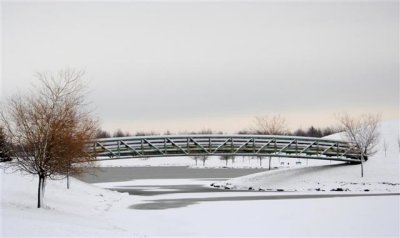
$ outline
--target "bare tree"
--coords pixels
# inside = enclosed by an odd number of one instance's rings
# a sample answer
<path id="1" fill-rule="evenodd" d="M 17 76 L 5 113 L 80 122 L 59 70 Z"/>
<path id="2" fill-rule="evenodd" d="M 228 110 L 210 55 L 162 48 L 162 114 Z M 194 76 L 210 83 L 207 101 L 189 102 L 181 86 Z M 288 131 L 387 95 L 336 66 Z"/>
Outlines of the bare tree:
<path id="1" fill-rule="evenodd" d="M 257 156 L 256 158 L 260 159 L 259 160 L 259 166 L 262 167 L 262 160 L 266 157 L 264 156 Z M 270 156 L 268 156 L 269 162 L 268 161 L 269 169 L 270 171 L 271 168 L 271 161 L 272 157 Z"/>
<path id="2" fill-rule="evenodd" d="M 236 156 L 231 156 L 231 160 L 233 166 L 234 162 L 235 164 Z"/>
<path id="3" fill-rule="evenodd" d="M 257 117 L 255 118 L 254 129 L 253 128 L 254 133 L 260 134 L 275 135 L 284 135 L 288 134 L 288 130 L 286 127 L 286 119 L 279 115 L 277 115 L 270 117 L 266 116 L 262 117 Z"/>
<path id="4" fill-rule="evenodd" d="M 205 165 L 206 160 L 210 157 L 206 156 L 200 156 L 200 160 L 201 159 L 203 163 L 203 168 Z"/>
<path id="5" fill-rule="evenodd" d="M 322 137 L 323 137 L 337 133 L 339 133 L 341 131 L 339 127 L 335 126 L 328 126 L 330 127 L 323 128 L 322 131 Z"/>
<path id="6" fill-rule="evenodd" d="M 9 144 L 7 141 L 6 135 L 4 132 L 3 126 L 2 128 L 0 125 L 0 162 L 10 161 L 11 159 L 9 149 Z"/>
<path id="7" fill-rule="evenodd" d="M 387 156 L 387 151 L 389 146 L 386 140 L 384 140 L 383 143 L 383 148 L 385 155 L 385 159 Z"/>
<path id="8" fill-rule="evenodd" d="M 271 170 L 271 161 L 272 157 L 270 155 L 269 158 L 269 168 L 268 166 L 269 170 Z"/>
<path id="9" fill-rule="evenodd" d="M 400 138 L 399 136 L 397 140 L 399 151 L 400 153 Z"/>
<path id="10" fill-rule="evenodd" d="M 99 130 L 96 132 L 96 138 L 111 138 L 111 134 L 107 131 L 101 129 L 97 129 Z"/>
<path id="11" fill-rule="evenodd" d="M 339 116 L 339 121 L 343 129 L 345 134 L 345 138 L 354 144 L 356 148 L 360 151 L 361 161 L 361 176 L 362 178 L 364 173 L 363 168 L 364 159 L 367 160 L 369 156 L 370 156 L 377 152 L 374 150 L 379 140 L 378 126 L 380 121 L 380 115 L 372 114 L 365 114 L 357 118 L 356 117 L 352 117 L 347 114 L 342 114 L 344 115 Z"/>
<path id="12" fill-rule="evenodd" d="M 226 167 L 228 166 L 228 162 L 230 158 L 231 160 L 231 156 L 229 155 L 221 155 L 220 157 L 220 161 L 221 160 L 225 161 Z"/>
<path id="13" fill-rule="evenodd" d="M 115 132 L 114 130 L 113 137 L 127 137 L 132 135 L 128 132 L 126 132 L 124 133 L 121 129 L 117 129 Z"/>
<path id="14" fill-rule="evenodd" d="M 166 135 L 172 135 L 172 132 L 169 130 L 168 130 L 163 134 Z"/>
<path id="15" fill-rule="evenodd" d="M 200 157 L 201 156 L 192 156 L 192 157 L 195 161 L 196 167 L 198 165 L 198 161 Z"/>
<path id="16" fill-rule="evenodd" d="M 254 157 L 259 159 L 259 166 L 262 167 L 262 159 L 265 157 L 261 156 L 256 156 L 258 157 Z"/>
<path id="17" fill-rule="evenodd" d="M 57 74 L 43 73 L 36 74 L 40 85 L 33 89 L 29 95 L 17 95 L 11 98 L 1 114 L 1 120 L 5 127 L 6 134 L 10 139 L 12 160 L 8 165 L 15 170 L 39 176 L 37 208 L 42 207 L 46 182 L 49 179 L 58 179 L 67 176 L 72 173 L 82 172 L 82 166 L 72 166 L 78 162 L 93 162 L 93 157 L 86 153 L 86 143 L 95 137 L 97 129 L 97 122 L 91 118 L 90 113 L 86 108 L 84 87 L 81 82 L 83 72 L 72 70 L 64 70 Z"/>
<path id="18" fill-rule="evenodd" d="M 95 138 L 96 134 L 96 122 L 87 118 L 83 120 L 78 124 L 72 125 L 66 126 L 66 130 L 58 139 L 55 144 L 59 146 L 58 153 L 59 153 L 58 157 L 62 159 L 66 160 L 65 167 L 61 171 L 62 174 L 66 175 L 67 181 L 67 189 L 71 188 L 70 187 L 70 175 L 79 175 L 86 172 L 88 167 L 92 166 L 95 158 L 87 153 L 86 152 L 86 142 L 87 142 Z M 76 128 L 73 133 L 70 132 L 71 128 Z M 83 119 L 82 117 L 79 118 Z"/>
<path id="19" fill-rule="evenodd" d="M 307 136 L 312 137 L 317 137 L 319 138 L 323 136 L 321 129 L 317 128 L 316 128 L 313 126 L 311 126 L 307 131 L 307 133 L 306 131 Z"/>
<path id="20" fill-rule="evenodd" d="M 196 161 L 196 165 L 197 165 L 197 161 L 200 160 L 203 162 L 203 168 L 206 164 L 206 159 L 207 161 L 209 157 L 204 155 L 199 155 L 201 156 L 193 156 L 192 158 Z"/>

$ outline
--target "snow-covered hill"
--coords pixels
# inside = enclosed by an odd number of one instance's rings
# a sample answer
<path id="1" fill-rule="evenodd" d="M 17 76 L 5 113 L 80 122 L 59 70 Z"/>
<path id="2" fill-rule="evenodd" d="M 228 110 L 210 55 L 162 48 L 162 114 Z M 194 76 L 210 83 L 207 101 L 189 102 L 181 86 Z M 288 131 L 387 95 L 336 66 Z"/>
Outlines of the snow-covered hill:
<path id="1" fill-rule="evenodd" d="M 380 142 L 377 147 L 377 153 L 370 158 L 365 164 L 364 169 L 364 178 L 360 177 L 360 165 L 351 165 L 340 163 L 294 167 L 259 173 L 229 180 L 216 185 L 222 187 L 228 187 L 232 189 L 278 190 L 293 191 L 315 191 L 321 190 L 325 191 L 338 190 L 345 190 L 357 192 L 361 191 L 378 192 L 399 192 L 400 188 L 400 172 L 399 161 L 400 163 L 399 121 L 387 121 L 380 124 L 379 130 L 380 134 Z M 333 139 L 343 139 L 341 132 L 327 137 Z"/>

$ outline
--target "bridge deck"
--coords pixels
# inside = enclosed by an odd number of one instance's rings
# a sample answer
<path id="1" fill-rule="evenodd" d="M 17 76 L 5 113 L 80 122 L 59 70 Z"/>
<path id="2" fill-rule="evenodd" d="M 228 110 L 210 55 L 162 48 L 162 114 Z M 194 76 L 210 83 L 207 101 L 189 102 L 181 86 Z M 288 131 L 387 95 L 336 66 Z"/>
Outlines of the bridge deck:
<path id="1" fill-rule="evenodd" d="M 344 161 L 356 163 L 360 163 L 360 155 L 357 149 L 351 143 L 343 141 L 306 137 L 279 136 L 261 135 L 189 135 L 169 136 L 163 136 L 125 137 L 116 138 L 98 139 L 91 144 L 89 151 L 96 156 L 98 160 L 112 159 L 177 156 L 211 156 L 218 155 L 241 156 L 284 157 Z"/>

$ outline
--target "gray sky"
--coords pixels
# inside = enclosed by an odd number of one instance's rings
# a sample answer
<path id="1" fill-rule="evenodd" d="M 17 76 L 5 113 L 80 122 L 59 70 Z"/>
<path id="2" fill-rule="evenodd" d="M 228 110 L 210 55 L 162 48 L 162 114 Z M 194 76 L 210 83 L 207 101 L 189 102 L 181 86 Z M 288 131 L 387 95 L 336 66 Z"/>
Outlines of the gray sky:
<path id="1" fill-rule="evenodd" d="M 36 2 L 2 3 L 2 99 L 34 83 L 33 72 L 48 70 L 57 70 L 69 67 L 84 69 L 91 92 L 89 96 L 104 128 L 111 131 L 117 128 L 132 131 L 198 130 L 207 128 L 231 132 L 249 127 L 255 115 L 280 114 L 286 118 L 292 128 L 312 125 L 323 126 L 335 123 L 334 114 L 340 112 L 360 113 L 365 112 L 381 112 L 384 119 L 399 118 L 399 1 L 310 2 L 242 1 L 198 1 L 104 2 L 60 2 L 56 3 Z"/>

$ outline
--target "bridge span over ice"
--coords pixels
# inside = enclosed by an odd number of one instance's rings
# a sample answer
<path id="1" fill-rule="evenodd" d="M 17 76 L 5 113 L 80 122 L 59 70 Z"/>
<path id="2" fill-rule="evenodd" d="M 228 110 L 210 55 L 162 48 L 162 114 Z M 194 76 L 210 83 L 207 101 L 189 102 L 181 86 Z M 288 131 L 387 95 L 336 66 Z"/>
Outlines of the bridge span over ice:
<path id="1" fill-rule="evenodd" d="M 157 157 L 178 156 L 219 156 L 223 155 L 236 156 L 282 157 L 293 158 L 331 160 L 355 163 L 361 163 L 359 150 L 353 144 L 344 141 L 307 137 L 281 136 L 267 135 L 164 135 L 162 136 L 141 136 L 98 139 L 89 145 L 89 152 L 99 160 Z"/>

